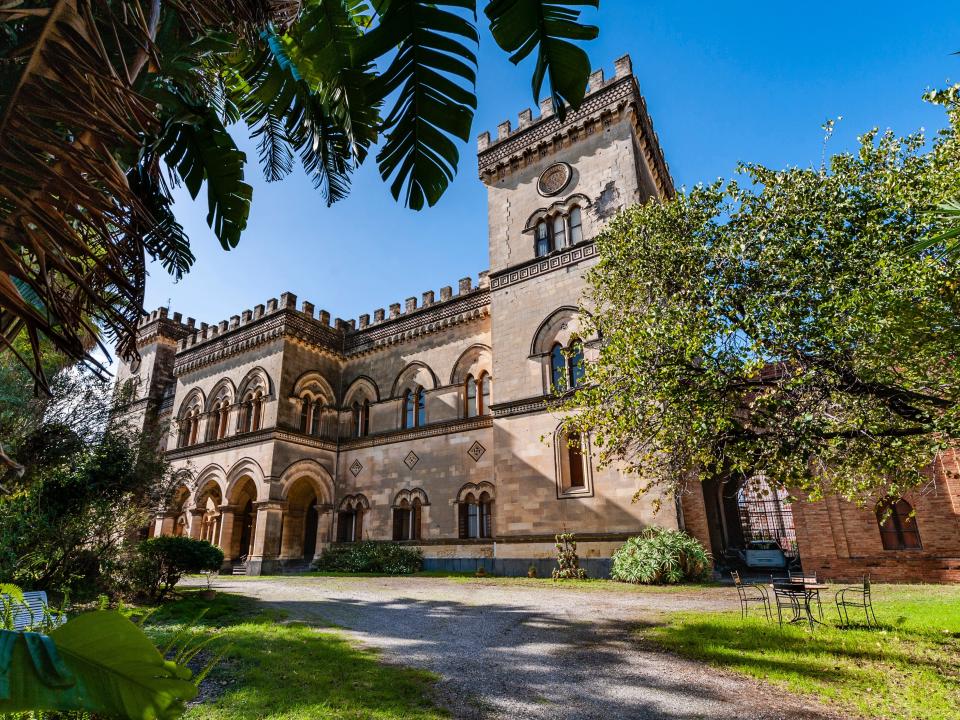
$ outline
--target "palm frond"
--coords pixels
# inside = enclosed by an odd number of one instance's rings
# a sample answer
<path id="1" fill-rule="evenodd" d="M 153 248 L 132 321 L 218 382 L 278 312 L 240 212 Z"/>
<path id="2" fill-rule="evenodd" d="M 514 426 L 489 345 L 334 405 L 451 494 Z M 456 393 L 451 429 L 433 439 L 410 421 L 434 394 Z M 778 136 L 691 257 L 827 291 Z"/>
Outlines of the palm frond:
<path id="1" fill-rule="evenodd" d="M 376 157 L 381 175 L 388 183 L 395 199 L 402 197 L 408 207 L 419 210 L 438 201 L 454 177 L 459 159 L 459 152 L 453 138 L 465 141 L 469 138 L 476 102 L 474 89 L 477 63 L 473 48 L 479 41 L 474 24 L 450 9 L 475 12 L 474 0 L 450 0 L 446 2 L 427 2 L 423 0 L 393 0 L 381 8 L 380 23 L 360 39 L 355 56 L 360 62 L 371 62 L 397 49 L 389 66 L 372 86 L 374 97 L 384 100 L 396 91 L 396 100 L 384 123 L 387 139 Z"/>
<path id="2" fill-rule="evenodd" d="M 554 109 L 560 119 L 564 120 L 567 106 L 578 108 L 584 96 L 591 69 L 588 56 L 581 48 L 569 41 L 586 41 L 595 39 L 599 32 L 598 27 L 579 23 L 580 11 L 577 7 L 586 6 L 599 7 L 599 0 L 491 0 L 485 9 L 494 39 L 500 47 L 511 54 L 510 61 L 517 64 L 537 49 L 537 57 L 532 80 L 534 102 L 539 102 L 543 81 L 547 78 Z"/>
<path id="3" fill-rule="evenodd" d="M 942 255 L 953 258 L 960 256 L 960 199 L 952 199 L 941 204 L 933 214 L 936 221 L 942 229 L 934 235 L 923 238 L 908 248 L 908 253 L 915 254 L 928 251 L 940 245 L 945 246 Z"/>

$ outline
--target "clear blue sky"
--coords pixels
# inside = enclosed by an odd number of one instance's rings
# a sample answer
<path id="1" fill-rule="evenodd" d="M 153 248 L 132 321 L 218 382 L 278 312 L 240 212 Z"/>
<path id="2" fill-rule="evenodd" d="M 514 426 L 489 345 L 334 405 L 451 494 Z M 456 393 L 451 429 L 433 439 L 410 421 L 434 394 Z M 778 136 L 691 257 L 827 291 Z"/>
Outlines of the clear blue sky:
<path id="1" fill-rule="evenodd" d="M 600 39 L 589 46 L 592 63 L 611 76 L 613 59 L 628 52 L 678 187 L 729 175 L 739 160 L 757 161 L 776 166 L 820 164 L 824 120 L 844 116 L 829 147 L 835 152 L 853 146 L 859 133 L 875 125 L 902 133 L 943 126 L 943 113 L 920 102 L 922 91 L 960 79 L 960 25 L 955 2 L 895 3 L 891 2 L 745 3 L 601 0 L 601 11 L 584 13 L 601 28 Z M 301 172 L 278 183 L 266 184 L 256 162 L 256 149 L 245 137 L 237 137 L 249 157 L 248 177 L 255 189 L 250 224 L 237 249 L 225 253 L 205 225 L 205 201 L 194 206 L 184 192 L 178 193 L 177 212 L 189 233 L 198 262 L 188 277 L 176 284 L 156 265 L 147 284 L 147 309 L 171 303 L 172 309 L 212 324 L 289 290 L 340 317 L 349 318 L 457 281 L 487 267 L 485 189 L 477 179 L 474 140 L 462 147 L 460 172 L 437 207 L 416 213 L 396 204 L 377 174 L 373 156 L 355 178 L 352 196 L 328 209 Z M 473 137 L 532 106 L 529 64 L 515 69 L 484 31 L 480 47 L 479 103 Z"/>

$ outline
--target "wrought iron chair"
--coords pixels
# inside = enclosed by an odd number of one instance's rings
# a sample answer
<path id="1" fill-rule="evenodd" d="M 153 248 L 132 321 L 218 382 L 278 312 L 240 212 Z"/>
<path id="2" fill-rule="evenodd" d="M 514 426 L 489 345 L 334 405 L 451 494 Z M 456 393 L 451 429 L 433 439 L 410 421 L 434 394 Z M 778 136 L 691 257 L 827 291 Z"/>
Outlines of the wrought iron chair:
<path id="1" fill-rule="evenodd" d="M 863 577 L 862 586 L 852 586 L 841 589 L 835 595 L 839 621 L 846 626 L 850 625 L 848 610 L 850 608 L 863 609 L 868 627 L 872 625 L 879 626 L 873 609 L 872 602 L 870 575 L 866 573 Z"/>
<path id="2" fill-rule="evenodd" d="M 791 589 L 790 586 L 774 584 L 773 589 L 779 626 L 783 627 L 783 610 L 788 609 L 791 615 L 787 623 L 798 622 L 801 618 L 803 608 L 802 601 L 804 592 L 800 589 Z"/>
<path id="3" fill-rule="evenodd" d="M 788 574 L 790 582 L 806 585 L 816 585 L 820 582 L 817 576 L 816 572 L 812 573 L 794 572 L 790 570 Z M 824 617 L 823 612 L 819 589 L 807 590 L 810 598 L 815 601 L 820 620 L 823 621 Z"/>
<path id="4" fill-rule="evenodd" d="M 766 587 L 760 584 L 743 582 L 738 571 L 732 571 L 731 574 L 740 599 L 742 620 L 748 616 L 749 603 L 760 603 L 763 608 L 766 619 L 771 621 L 772 617 L 770 605 L 769 596 Z"/>

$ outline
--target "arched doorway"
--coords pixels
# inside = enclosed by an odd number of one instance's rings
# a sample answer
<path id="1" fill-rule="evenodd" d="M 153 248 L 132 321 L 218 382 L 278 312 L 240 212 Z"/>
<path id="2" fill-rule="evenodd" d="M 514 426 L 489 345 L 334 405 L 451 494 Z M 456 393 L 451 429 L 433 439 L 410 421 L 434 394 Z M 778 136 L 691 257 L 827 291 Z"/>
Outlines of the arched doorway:
<path id="1" fill-rule="evenodd" d="M 304 476 L 297 479 L 289 487 L 286 498 L 287 502 L 283 522 L 281 549 L 281 558 L 286 561 L 312 561 L 321 543 L 325 538 L 319 537 L 320 521 L 318 506 L 321 502 L 317 487 L 309 477 Z"/>
<path id="2" fill-rule="evenodd" d="M 234 484 L 228 494 L 227 501 L 232 511 L 232 518 L 224 518 L 221 534 L 222 549 L 229 560 L 240 560 L 251 555 L 256 535 L 256 511 L 257 491 L 253 480 L 249 477 L 245 477 Z"/>

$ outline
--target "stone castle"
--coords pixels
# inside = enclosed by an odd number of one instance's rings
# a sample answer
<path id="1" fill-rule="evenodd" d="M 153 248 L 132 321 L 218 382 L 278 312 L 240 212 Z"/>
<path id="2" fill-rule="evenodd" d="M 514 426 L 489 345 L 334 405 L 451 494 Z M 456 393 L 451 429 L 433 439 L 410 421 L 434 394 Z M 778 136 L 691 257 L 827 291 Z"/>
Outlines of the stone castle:
<path id="1" fill-rule="evenodd" d="M 122 365 L 117 380 L 135 387 L 134 421 L 168 428 L 164 448 L 181 483 L 171 505 L 158 514 L 149 534 L 182 534 L 211 541 L 223 548 L 229 570 L 258 574 L 304 567 L 329 544 L 372 539 L 420 546 L 427 568 L 525 574 L 532 563 L 542 575 L 553 565 L 555 533 L 575 532 L 583 565 L 594 575 L 606 573 L 611 553 L 629 536 L 651 525 L 684 528 L 701 539 L 719 559 L 753 537 L 773 537 L 804 558 L 804 567 L 853 576 L 867 564 L 897 574 L 906 562 L 919 579 L 960 579 L 960 483 L 941 473 L 939 500 L 912 499 L 925 539 L 879 526 L 873 514 L 835 500 L 794 505 L 751 497 L 742 484 L 707 484 L 680 498 L 647 496 L 634 503 L 638 481 L 613 467 L 597 468 L 588 438 L 564 438 L 549 404 L 557 389 L 577 384 L 598 340 L 581 334 L 577 307 L 585 289 L 585 272 L 597 261 L 593 238 L 616 213 L 631 204 L 673 196 L 673 183 L 628 56 L 616 60 L 613 78 L 593 72 L 584 103 L 561 123 L 545 100 L 536 116 L 524 109 L 515 129 L 508 120 L 478 139 L 478 172 L 488 194 L 489 270 L 450 286 L 350 320 L 337 319 L 288 293 L 209 326 L 161 308 L 144 319 L 138 333 L 139 360 Z"/>

